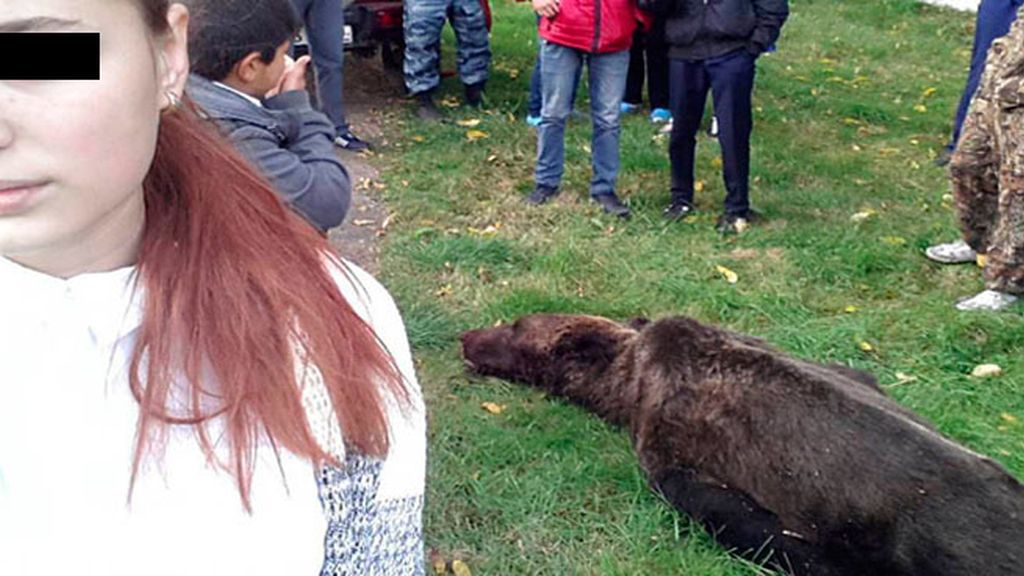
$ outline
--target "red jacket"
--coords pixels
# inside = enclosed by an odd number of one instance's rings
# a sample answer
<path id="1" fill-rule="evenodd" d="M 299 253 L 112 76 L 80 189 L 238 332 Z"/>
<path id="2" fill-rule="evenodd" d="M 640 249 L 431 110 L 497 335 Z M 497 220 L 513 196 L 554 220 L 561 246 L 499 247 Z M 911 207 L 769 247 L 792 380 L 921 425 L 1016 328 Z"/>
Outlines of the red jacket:
<path id="1" fill-rule="evenodd" d="M 562 0 L 558 14 L 553 18 L 542 17 L 539 28 L 540 36 L 549 42 L 593 53 L 607 53 L 630 49 L 633 34 L 639 22 L 645 25 L 649 23 L 648 16 L 637 8 L 635 0 Z"/>

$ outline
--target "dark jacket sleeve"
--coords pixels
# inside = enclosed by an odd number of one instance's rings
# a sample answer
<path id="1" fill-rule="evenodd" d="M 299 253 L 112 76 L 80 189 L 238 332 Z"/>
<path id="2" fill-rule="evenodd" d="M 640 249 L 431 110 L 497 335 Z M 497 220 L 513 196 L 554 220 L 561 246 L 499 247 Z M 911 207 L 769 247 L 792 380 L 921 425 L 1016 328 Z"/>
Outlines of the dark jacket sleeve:
<path id="1" fill-rule="evenodd" d="M 346 215 L 351 200 L 351 183 L 347 172 L 336 155 L 334 143 L 335 129 L 327 117 L 310 106 L 308 95 L 305 91 L 290 91 L 265 100 L 264 107 L 275 112 L 286 138 L 282 146 L 274 134 L 253 124 L 241 123 L 228 127 L 228 135 L 248 159 L 255 164 L 268 179 L 283 199 L 316 226 L 324 231 L 341 223 Z"/>
<path id="2" fill-rule="evenodd" d="M 755 28 L 751 35 L 750 42 L 752 48 L 759 53 L 764 51 L 778 39 L 781 29 L 789 14 L 788 4 L 787 0 L 753 0 L 753 5 L 756 17 L 756 23 Z"/>

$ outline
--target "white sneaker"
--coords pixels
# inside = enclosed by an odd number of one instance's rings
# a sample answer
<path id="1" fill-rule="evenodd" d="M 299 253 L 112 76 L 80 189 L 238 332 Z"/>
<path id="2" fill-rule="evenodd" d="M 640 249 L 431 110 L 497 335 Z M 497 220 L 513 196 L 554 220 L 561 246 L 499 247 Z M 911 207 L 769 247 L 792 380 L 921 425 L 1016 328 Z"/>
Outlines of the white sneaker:
<path id="1" fill-rule="evenodd" d="M 977 258 L 977 253 L 963 240 L 958 240 L 953 242 L 941 244 L 929 247 L 925 251 L 925 256 L 934 261 L 946 264 L 958 264 L 962 263 L 975 262 Z"/>
<path id="2" fill-rule="evenodd" d="M 1012 305 L 1019 299 L 1017 296 L 1002 292 L 991 290 L 985 290 L 972 297 L 965 298 L 958 301 L 955 307 L 959 310 L 964 311 L 999 311 L 1004 310 Z"/>

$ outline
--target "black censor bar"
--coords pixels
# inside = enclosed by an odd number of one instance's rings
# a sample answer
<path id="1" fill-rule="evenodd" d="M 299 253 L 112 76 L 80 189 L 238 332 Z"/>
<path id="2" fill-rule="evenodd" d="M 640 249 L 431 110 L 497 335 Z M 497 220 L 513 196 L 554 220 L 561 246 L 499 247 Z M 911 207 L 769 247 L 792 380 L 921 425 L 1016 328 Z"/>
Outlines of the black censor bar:
<path id="1" fill-rule="evenodd" d="M 0 81 L 15 80 L 100 80 L 100 34 L 96 32 L 61 32 L 57 33 L 41 32 L 17 32 L 15 33 L 0 33 L 0 54 L 4 54 L 0 61 Z"/>

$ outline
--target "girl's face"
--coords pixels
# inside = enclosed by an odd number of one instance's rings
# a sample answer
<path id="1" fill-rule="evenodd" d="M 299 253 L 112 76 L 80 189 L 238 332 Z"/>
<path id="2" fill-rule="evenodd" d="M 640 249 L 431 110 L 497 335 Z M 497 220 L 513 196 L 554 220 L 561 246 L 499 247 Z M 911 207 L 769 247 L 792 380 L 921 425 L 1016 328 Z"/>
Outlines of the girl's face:
<path id="1" fill-rule="evenodd" d="M 62 277 L 123 266 L 133 262 L 144 222 L 142 183 L 153 157 L 161 110 L 169 104 L 167 90 L 181 96 L 187 75 L 186 28 L 188 11 L 176 3 L 168 13 L 170 32 L 156 37 L 148 28 L 134 0 L 0 0 L 0 31 L 100 32 L 100 79 L 95 81 L 0 81 L 0 254 L 30 267 Z M 31 53 L 13 57 L 34 59 Z"/>

